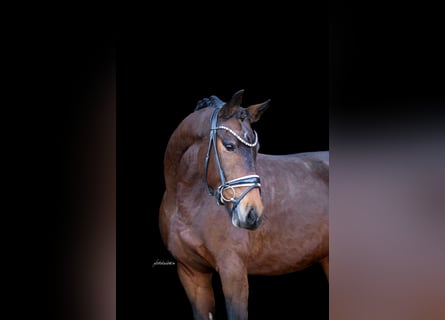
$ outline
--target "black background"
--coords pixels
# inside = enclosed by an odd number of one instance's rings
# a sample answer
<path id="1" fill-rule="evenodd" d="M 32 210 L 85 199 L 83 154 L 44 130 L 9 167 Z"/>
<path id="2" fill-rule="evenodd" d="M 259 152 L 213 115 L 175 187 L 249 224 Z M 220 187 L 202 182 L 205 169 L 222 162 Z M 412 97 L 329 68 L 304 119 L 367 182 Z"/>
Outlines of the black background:
<path id="1" fill-rule="evenodd" d="M 260 138 L 261 152 L 278 154 L 330 149 L 330 130 L 355 138 L 366 148 L 366 136 L 385 140 L 385 128 L 399 128 L 402 134 L 421 123 L 427 124 L 443 117 L 444 93 L 444 72 L 443 51 L 440 43 L 442 22 L 433 12 L 409 5 L 397 6 L 377 3 L 373 6 L 344 4 L 340 2 L 329 2 L 327 14 L 312 6 L 300 7 L 297 11 L 281 7 L 278 14 L 271 11 L 244 15 L 240 12 L 229 12 L 219 17 L 212 11 L 196 20 L 188 19 L 174 28 L 168 28 L 168 22 L 135 34 L 127 33 L 120 38 L 118 54 L 118 112 L 117 117 L 118 141 L 118 305 L 123 313 L 129 311 L 139 315 L 168 316 L 172 312 L 188 317 L 190 308 L 172 266 L 151 266 L 157 260 L 172 260 L 160 240 L 157 222 L 158 208 L 163 191 L 162 156 L 169 137 L 180 121 L 192 110 L 199 99 L 213 94 L 226 101 L 238 89 L 245 89 L 244 106 L 271 98 L 271 106 L 255 126 Z M 282 318 L 291 316 L 317 319 L 328 318 L 329 289 L 320 269 L 315 267 L 294 274 L 277 277 L 251 277 L 249 311 L 252 319 Z M 215 277 L 218 315 L 224 316 L 223 298 L 218 288 L 219 284 Z M 341 139 L 333 143 L 333 152 L 343 147 Z M 336 293 L 341 292 L 341 283 L 336 283 Z M 331 155 L 331 167 L 336 159 Z M 333 256 L 336 247 L 331 247 Z"/>
<path id="2" fill-rule="evenodd" d="M 271 107 L 255 125 L 261 144 L 261 152 L 277 154 L 329 149 L 329 130 L 333 128 L 350 136 L 381 134 L 380 128 L 395 124 L 409 125 L 419 119 L 427 120 L 444 118 L 444 54 L 441 45 L 443 23 L 436 10 L 405 5 L 390 8 L 387 4 L 350 6 L 337 1 L 328 3 L 328 14 L 316 6 L 274 10 L 244 11 L 239 8 L 203 8 L 191 15 L 181 15 L 181 9 L 161 12 L 154 10 L 144 18 L 141 27 L 116 29 L 114 21 L 96 32 L 91 30 L 39 29 L 27 30 L 26 37 L 15 41 L 27 44 L 24 49 L 10 52 L 21 61 L 12 68 L 10 83 L 18 81 L 27 72 L 30 124 L 44 134 L 28 134 L 25 141 L 33 144 L 22 167 L 37 171 L 33 190 L 42 189 L 39 181 L 49 181 L 49 189 L 44 188 L 45 214 L 32 215 L 30 222 L 45 240 L 26 242 L 26 249 L 37 254 L 38 268 L 54 248 L 56 260 L 51 255 L 49 268 L 43 271 L 56 276 L 56 283 L 50 289 L 50 311 L 60 308 L 74 318 L 82 307 L 73 291 L 77 277 L 65 279 L 66 257 L 77 244 L 85 241 L 76 206 L 83 195 L 80 185 L 72 186 L 73 176 L 82 170 L 73 155 L 86 150 L 78 145 L 90 141 L 83 130 L 91 109 L 101 109 L 91 98 L 116 80 L 117 204 L 117 315 L 126 319 L 153 318 L 171 318 L 173 313 L 185 318 L 192 312 L 172 266 L 152 266 L 157 259 L 170 259 L 159 237 L 157 214 L 163 190 L 162 158 L 169 136 L 184 117 L 193 110 L 198 99 L 214 94 L 226 101 L 238 89 L 245 89 L 244 106 L 271 98 Z M 252 319 L 295 317 L 318 319 L 328 318 L 328 287 L 320 268 L 311 268 L 294 274 L 275 277 L 251 277 L 250 314 Z M 34 288 L 47 286 L 40 272 L 29 274 L 37 284 Z M 216 280 L 218 314 L 224 315 L 223 299 Z M 39 288 L 26 294 L 33 299 L 41 294 Z M 25 96 L 21 87 L 16 96 L 20 101 Z M 32 156 L 37 161 L 34 168 L 27 160 Z M 103 125 L 100 118 L 94 118 L 99 126 Z M 159 12 L 160 19 L 150 23 Z M 333 147 L 341 147 L 340 140 Z"/>
<path id="3" fill-rule="evenodd" d="M 140 317 L 168 318 L 177 314 L 183 319 L 191 318 L 191 308 L 180 284 L 174 266 L 153 266 L 156 260 L 173 261 L 160 239 L 158 225 L 158 210 L 164 189 L 163 172 L 163 156 L 169 137 L 182 119 L 192 112 L 199 99 L 214 95 L 226 102 L 237 90 L 244 89 L 243 107 L 271 99 L 271 106 L 255 126 L 260 140 L 261 152 L 279 154 L 329 149 L 328 53 L 327 22 L 320 17 L 315 21 L 292 19 L 272 23 L 266 18 L 246 26 L 235 20 L 217 22 L 210 17 L 198 21 L 158 33 L 149 31 L 122 35 L 119 42 L 117 60 L 117 178 L 117 236 L 118 314 L 129 312 Z M 311 318 L 324 319 L 328 318 L 328 285 L 324 274 L 318 265 L 297 273 L 273 277 L 250 277 L 249 315 L 251 319 L 283 318 L 290 315 L 312 314 Z M 218 276 L 214 275 L 218 318 L 225 318 L 225 307 Z"/>

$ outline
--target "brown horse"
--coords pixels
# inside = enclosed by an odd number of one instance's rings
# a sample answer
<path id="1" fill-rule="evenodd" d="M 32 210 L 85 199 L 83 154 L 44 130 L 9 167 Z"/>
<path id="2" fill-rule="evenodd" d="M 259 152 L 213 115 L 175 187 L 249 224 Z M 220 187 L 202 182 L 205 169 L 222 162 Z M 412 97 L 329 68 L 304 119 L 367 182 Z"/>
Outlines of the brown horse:
<path id="1" fill-rule="evenodd" d="M 164 159 L 165 191 L 160 208 L 159 219 L 161 235 L 166 246 L 177 261 L 177 272 L 190 302 L 195 319 L 213 319 L 215 314 L 215 300 L 212 285 L 212 276 L 215 271 L 219 273 L 229 319 L 248 319 L 248 275 L 278 275 L 297 271 L 319 262 L 328 276 L 329 225 L 328 221 L 329 151 L 281 155 L 270 155 L 258 153 L 258 136 L 251 126 L 269 106 L 270 101 L 241 108 L 243 90 L 239 90 L 226 104 L 214 96 L 201 100 L 195 110 L 182 121 L 172 135 L 167 146 Z"/>

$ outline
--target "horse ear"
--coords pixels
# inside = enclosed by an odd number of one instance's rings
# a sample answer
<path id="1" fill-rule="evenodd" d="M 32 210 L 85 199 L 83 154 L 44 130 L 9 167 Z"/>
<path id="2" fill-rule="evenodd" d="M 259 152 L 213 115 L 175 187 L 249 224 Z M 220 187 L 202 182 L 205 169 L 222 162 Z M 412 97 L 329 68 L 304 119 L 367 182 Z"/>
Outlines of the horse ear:
<path id="1" fill-rule="evenodd" d="M 250 122 L 253 123 L 259 120 L 261 116 L 264 112 L 270 105 L 270 99 L 262 103 L 253 105 L 252 105 L 246 108 L 247 111 L 249 116 Z"/>
<path id="2" fill-rule="evenodd" d="M 244 89 L 242 89 L 235 93 L 228 102 L 224 104 L 220 112 L 220 116 L 223 118 L 228 118 L 234 114 L 241 105 L 243 93 L 244 93 Z"/>

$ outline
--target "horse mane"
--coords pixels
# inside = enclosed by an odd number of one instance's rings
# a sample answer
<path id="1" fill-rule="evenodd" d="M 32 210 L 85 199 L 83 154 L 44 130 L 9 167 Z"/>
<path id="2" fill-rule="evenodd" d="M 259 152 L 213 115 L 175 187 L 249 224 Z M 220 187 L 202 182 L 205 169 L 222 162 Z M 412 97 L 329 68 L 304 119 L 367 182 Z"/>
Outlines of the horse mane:
<path id="1" fill-rule="evenodd" d="M 214 95 L 213 95 L 208 98 L 204 98 L 198 101 L 194 111 L 209 107 L 217 108 L 221 107 L 224 103 L 224 102 Z"/>

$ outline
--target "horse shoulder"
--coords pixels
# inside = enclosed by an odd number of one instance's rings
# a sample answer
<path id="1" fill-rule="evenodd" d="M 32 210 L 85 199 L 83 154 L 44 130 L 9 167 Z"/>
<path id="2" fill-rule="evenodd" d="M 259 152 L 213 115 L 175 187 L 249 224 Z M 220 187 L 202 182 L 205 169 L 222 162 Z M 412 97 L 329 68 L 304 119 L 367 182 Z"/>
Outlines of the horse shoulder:
<path id="1" fill-rule="evenodd" d="M 178 233 L 178 235 L 180 240 L 185 249 L 183 252 L 185 253 L 191 250 L 195 255 L 195 256 L 188 254 L 186 259 L 196 262 L 200 265 L 205 265 L 208 267 L 215 267 L 216 265 L 215 259 L 210 250 L 206 247 L 205 243 L 201 237 L 200 237 L 189 228 L 185 228 Z M 184 261 L 185 259 L 181 259 Z"/>

